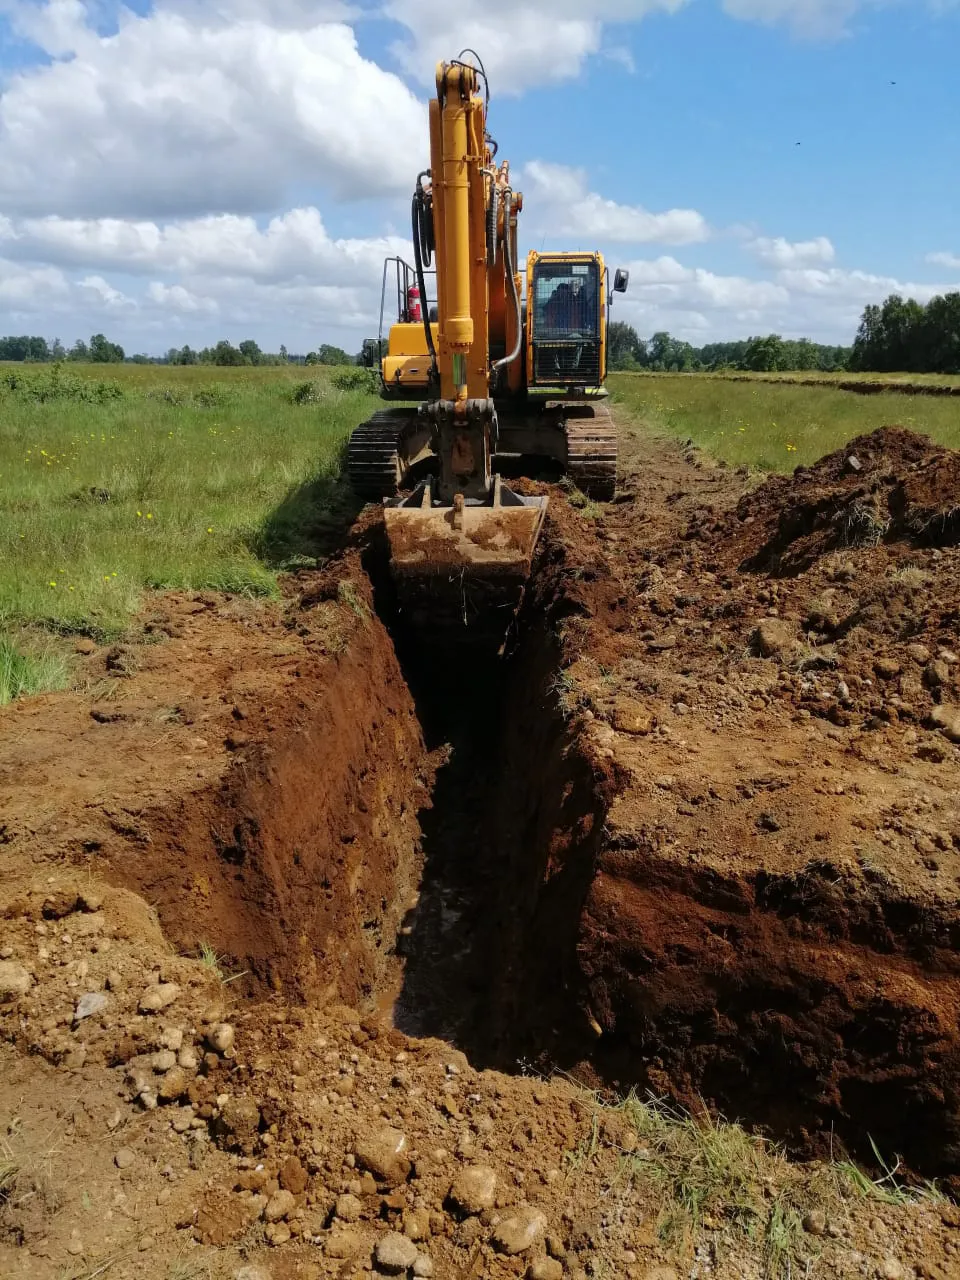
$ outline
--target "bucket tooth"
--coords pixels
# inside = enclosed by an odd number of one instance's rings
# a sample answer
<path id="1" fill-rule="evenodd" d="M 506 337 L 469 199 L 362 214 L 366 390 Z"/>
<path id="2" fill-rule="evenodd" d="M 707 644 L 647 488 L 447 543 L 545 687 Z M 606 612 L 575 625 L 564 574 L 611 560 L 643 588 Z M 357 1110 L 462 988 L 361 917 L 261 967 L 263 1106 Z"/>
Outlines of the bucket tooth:
<path id="1" fill-rule="evenodd" d="M 430 481 L 423 483 L 412 495 L 384 503 L 384 520 L 390 548 L 391 568 L 404 620 L 423 637 L 436 633 L 439 640 L 502 640 L 521 599 L 546 510 L 547 498 L 518 496 L 495 478 L 491 502 L 471 502 L 458 493 L 451 506 L 434 505 Z"/>

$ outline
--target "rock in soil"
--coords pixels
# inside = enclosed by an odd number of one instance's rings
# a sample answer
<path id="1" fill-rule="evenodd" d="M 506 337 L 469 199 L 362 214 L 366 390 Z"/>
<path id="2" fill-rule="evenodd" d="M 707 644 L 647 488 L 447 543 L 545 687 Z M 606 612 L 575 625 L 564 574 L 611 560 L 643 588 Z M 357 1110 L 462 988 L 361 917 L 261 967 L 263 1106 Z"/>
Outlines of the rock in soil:
<path id="1" fill-rule="evenodd" d="M 358 1138 L 354 1145 L 354 1153 L 358 1165 L 372 1174 L 377 1181 L 388 1186 L 393 1186 L 405 1181 L 411 1169 L 411 1161 L 403 1154 L 406 1146 L 406 1137 L 400 1130 L 387 1126 Z"/>
<path id="2" fill-rule="evenodd" d="M 402 1274 L 415 1264 L 419 1256 L 419 1252 L 415 1244 L 406 1237 L 397 1233 L 392 1233 L 381 1238 L 377 1243 L 375 1249 L 375 1259 L 378 1270 L 386 1274 L 393 1275 Z"/>
<path id="3" fill-rule="evenodd" d="M 524 1207 L 497 1223 L 492 1236 L 492 1242 L 498 1251 L 511 1255 L 521 1254 L 534 1246 L 545 1233 L 547 1224 L 546 1216 L 542 1211 L 528 1207 Z"/>
<path id="4" fill-rule="evenodd" d="M 466 1167 L 459 1172 L 450 1189 L 449 1196 L 455 1207 L 468 1215 L 475 1215 L 493 1207 L 496 1198 L 497 1180 L 495 1171 L 488 1166 L 476 1165 Z"/>
<path id="5" fill-rule="evenodd" d="M 10 961 L 2 961 L 0 965 L 0 1002 L 11 1002 L 20 998 L 28 992 L 32 984 L 33 980 L 28 971 L 20 964 Z"/>
<path id="6" fill-rule="evenodd" d="M 181 988 L 175 982 L 158 984 L 147 988 L 141 996 L 138 1007 L 141 1013 L 155 1013 L 167 1008 L 177 1000 L 181 993 Z"/>

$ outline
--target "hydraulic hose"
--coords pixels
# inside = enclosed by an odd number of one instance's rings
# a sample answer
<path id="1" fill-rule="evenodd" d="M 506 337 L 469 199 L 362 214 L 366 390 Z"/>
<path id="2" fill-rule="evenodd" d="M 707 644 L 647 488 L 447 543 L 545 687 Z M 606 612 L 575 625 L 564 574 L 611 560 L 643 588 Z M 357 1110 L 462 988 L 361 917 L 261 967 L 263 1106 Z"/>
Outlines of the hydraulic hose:
<path id="1" fill-rule="evenodd" d="M 516 340 L 513 350 L 500 359 L 494 362 L 492 368 L 495 372 L 515 361 L 520 353 L 522 345 L 522 319 L 520 297 L 517 289 L 513 256 L 510 223 L 512 208 L 512 190 L 506 187 L 503 198 L 504 252 L 505 269 L 510 283 L 510 289 L 516 322 Z"/>
<path id="2" fill-rule="evenodd" d="M 421 302 L 421 311 L 427 348 L 431 358 L 433 374 L 437 373 L 437 358 L 429 316 L 424 271 L 424 256 L 430 254 L 430 241 L 425 224 L 426 210 L 421 173 L 418 177 L 412 204 L 412 233 L 415 267 Z"/>

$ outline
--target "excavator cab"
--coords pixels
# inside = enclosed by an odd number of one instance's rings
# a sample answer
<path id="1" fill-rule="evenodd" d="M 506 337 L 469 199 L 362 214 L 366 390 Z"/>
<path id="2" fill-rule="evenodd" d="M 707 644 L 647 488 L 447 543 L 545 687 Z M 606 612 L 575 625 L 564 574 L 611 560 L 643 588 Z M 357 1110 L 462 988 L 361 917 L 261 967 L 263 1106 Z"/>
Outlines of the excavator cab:
<path id="1" fill-rule="evenodd" d="M 605 369 L 605 325 L 601 324 L 603 313 L 602 262 L 597 255 L 545 254 L 531 253 L 528 258 L 527 309 L 527 383 L 529 387 L 574 385 L 585 388 L 602 386 Z"/>

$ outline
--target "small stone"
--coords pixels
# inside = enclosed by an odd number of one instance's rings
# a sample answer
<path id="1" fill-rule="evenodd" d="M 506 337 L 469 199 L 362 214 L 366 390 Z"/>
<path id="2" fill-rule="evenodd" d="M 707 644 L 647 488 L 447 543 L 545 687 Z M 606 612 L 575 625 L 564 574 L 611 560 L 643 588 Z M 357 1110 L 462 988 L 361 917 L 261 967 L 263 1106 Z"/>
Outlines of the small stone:
<path id="1" fill-rule="evenodd" d="M 417 1258 L 413 1265 L 413 1275 L 427 1280 L 434 1275 L 434 1266 L 432 1258 L 426 1254 L 420 1254 Z"/>
<path id="2" fill-rule="evenodd" d="M 919 665 L 923 666 L 930 661 L 931 655 L 929 648 L 925 645 L 919 643 L 915 643 L 908 646 L 906 651 L 911 660 Z"/>
<path id="3" fill-rule="evenodd" d="M 960 709 L 943 703 L 932 708 L 929 719 L 933 726 L 942 730 L 944 734 L 951 742 L 960 743 Z"/>
<path id="4" fill-rule="evenodd" d="M 880 1265 L 879 1274 L 882 1280 L 904 1280 L 906 1274 L 903 1266 L 894 1256 L 887 1256 Z"/>
<path id="5" fill-rule="evenodd" d="M 363 1135 L 354 1144 L 354 1153 L 358 1165 L 371 1173 L 378 1182 L 393 1186 L 405 1181 L 411 1169 L 411 1161 L 405 1156 L 406 1136 L 400 1131 L 391 1127 L 384 1127 L 371 1134 Z"/>
<path id="6" fill-rule="evenodd" d="M 176 1065 L 176 1054 L 170 1050 L 162 1050 L 152 1055 L 151 1064 L 154 1072 L 161 1074 L 168 1071 Z"/>
<path id="7" fill-rule="evenodd" d="M 519 1254 L 533 1247 L 546 1232 L 547 1220 L 543 1212 L 526 1206 L 501 1221 L 496 1227 L 492 1236 L 492 1242 L 499 1251 L 511 1255 Z"/>
<path id="8" fill-rule="evenodd" d="M 81 890 L 78 895 L 78 904 L 81 910 L 86 913 L 91 914 L 99 912 L 103 906 L 104 902 L 104 894 L 100 890 L 89 888 L 90 889 Z"/>
<path id="9" fill-rule="evenodd" d="M 71 1233 L 66 1248 L 68 1253 L 72 1256 L 79 1256 L 83 1254 L 84 1250 L 84 1246 L 78 1232 L 75 1228 Z"/>
<path id="10" fill-rule="evenodd" d="M 101 992 L 88 992 L 78 999 L 73 1021 L 78 1022 L 103 1011 L 109 1003 L 108 997 Z"/>
<path id="11" fill-rule="evenodd" d="M 191 1082 L 191 1077 L 184 1069 L 175 1065 L 164 1074 L 157 1089 L 158 1098 L 162 1101 L 175 1101 L 187 1093 Z"/>
<path id="12" fill-rule="evenodd" d="M 949 667 L 945 662 L 936 660 L 928 663 L 924 671 L 924 682 L 930 688 L 936 689 L 950 682 L 950 672 Z"/>
<path id="13" fill-rule="evenodd" d="M 462 1169 L 455 1178 L 449 1192 L 449 1198 L 459 1210 L 468 1215 L 476 1215 L 494 1206 L 496 1197 L 497 1181 L 496 1173 L 492 1168 L 482 1165 L 473 1165 Z"/>
<path id="14" fill-rule="evenodd" d="M 177 1064 L 185 1070 L 194 1072 L 198 1069 L 199 1061 L 198 1056 L 193 1046 L 187 1045 L 181 1048 L 177 1056 Z"/>
<path id="15" fill-rule="evenodd" d="M 162 983 L 147 987 L 141 996 L 138 1006 L 140 1013 L 152 1013 L 161 1011 L 174 1003 L 181 993 L 181 987 L 175 983 Z"/>
<path id="16" fill-rule="evenodd" d="M 332 1232 L 325 1241 L 325 1252 L 328 1257 L 335 1259 L 347 1259 L 356 1257 L 364 1250 L 364 1243 L 362 1237 L 351 1231 Z"/>
<path id="17" fill-rule="evenodd" d="M 269 1200 L 264 1211 L 264 1217 L 267 1222 L 278 1222 L 292 1213 L 296 1206 L 295 1196 L 287 1190 L 278 1190 Z"/>
<path id="18" fill-rule="evenodd" d="M 796 640 L 796 632 L 790 624 L 778 619 L 763 618 L 753 632 L 752 640 L 755 650 L 761 657 L 768 658 L 779 657 L 790 651 Z"/>
<path id="19" fill-rule="evenodd" d="M 894 659 L 887 657 L 880 657 L 874 663 L 874 670 L 879 678 L 884 679 L 892 679 L 899 675 L 901 671 L 900 664 Z"/>
<path id="20" fill-rule="evenodd" d="M 306 1189 L 308 1182 L 308 1175 L 300 1161 L 296 1156 L 291 1155 L 285 1161 L 281 1167 L 279 1174 L 279 1181 L 282 1188 L 296 1195 L 302 1194 Z"/>
<path id="21" fill-rule="evenodd" d="M 647 735 L 656 727 L 656 717 L 645 705 L 635 699 L 627 697 L 619 697 L 613 705 L 612 722 L 617 731 L 633 735 Z"/>
<path id="22" fill-rule="evenodd" d="M 163 1206 L 169 1203 L 172 1197 L 172 1192 L 169 1187 L 165 1187 L 158 1192 L 156 1198 L 156 1204 L 159 1206 Z"/>
<path id="23" fill-rule="evenodd" d="M 338 1197 L 335 1207 L 335 1216 L 339 1219 L 351 1223 L 358 1221 L 362 1214 L 363 1206 L 359 1198 L 349 1193 L 344 1193 Z"/>
<path id="24" fill-rule="evenodd" d="M 176 1053 L 181 1049 L 183 1042 L 184 1034 L 182 1029 L 175 1027 L 165 1027 L 162 1031 L 159 1037 L 159 1042 L 163 1049 L 169 1050 Z"/>
<path id="25" fill-rule="evenodd" d="M 552 1258 L 544 1258 L 533 1262 L 528 1269 L 527 1274 L 528 1280 L 563 1280 L 564 1269 L 561 1262 Z"/>
<path id="26" fill-rule="evenodd" d="M 816 1236 L 821 1236 L 826 1232 L 827 1226 L 826 1216 L 822 1210 L 815 1209 L 808 1212 L 803 1218 L 802 1223 L 805 1231 L 809 1234 Z"/>
<path id="27" fill-rule="evenodd" d="M 19 999 L 29 991 L 33 981 L 28 971 L 21 965 L 12 961 L 1 961 L 0 966 L 0 1003 L 11 1002 Z"/>
<path id="28" fill-rule="evenodd" d="M 210 1049 L 219 1054 L 224 1054 L 230 1051 L 234 1045 L 235 1034 L 233 1026 L 229 1023 L 219 1022 L 210 1027 L 206 1033 L 205 1040 Z"/>
<path id="29" fill-rule="evenodd" d="M 423 1241 L 429 1238 L 431 1234 L 429 1213 L 422 1209 L 416 1209 L 405 1212 L 403 1218 L 403 1233 L 416 1242 Z"/>
<path id="30" fill-rule="evenodd" d="M 265 1235 L 269 1243 L 274 1247 L 278 1247 L 288 1242 L 292 1236 L 292 1232 L 285 1222 L 275 1222 L 268 1225 L 265 1230 Z"/>
<path id="31" fill-rule="evenodd" d="M 393 1275 L 402 1274 L 414 1265 L 420 1255 L 416 1245 L 406 1237 L 398 1233 L 391 1233 L 378 1240 L 374 1253 L 377 1268 L 382 1272 Z"/>
<path id="32" fill-rule="evenodd" d="M 657 1265 L 645 1271 L 643 1280 L 680 1280 L 679 1274 L 673 1266 L 661 1265 Z"/>
<path id="33" fill-rule="evenodd" d="M 272 1280 L 271 1273 L 263 1267 L 258 1265 L 243 1265 L 234 1275 L 234 1280 Z"/>
<path id="34" fill-rule="evenodd" d="M 122 1147 L 116 1153 L 114 1157 L 114 1162 L 117 1168 L 123 1170 L 129 1168 L 135 1162 L 135 1155 L 132 1149 L 128 1147 Z"/>

